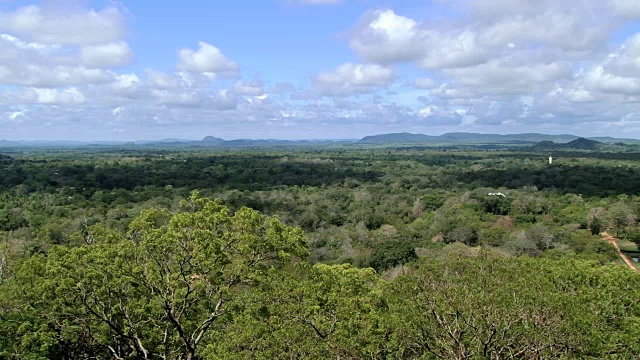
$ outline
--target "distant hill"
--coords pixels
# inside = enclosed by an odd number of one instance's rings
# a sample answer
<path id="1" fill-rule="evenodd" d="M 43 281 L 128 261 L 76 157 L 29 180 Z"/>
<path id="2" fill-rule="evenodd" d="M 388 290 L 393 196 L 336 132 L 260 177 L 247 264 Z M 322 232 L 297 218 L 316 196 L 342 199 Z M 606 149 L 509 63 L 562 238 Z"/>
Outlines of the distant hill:
<path id="1" fill-rule="evenodd" d="M 606 146 L 621 146 L 619 145 L 609 145 L 602 142 L 590 139 L 584 138 L 579 138 L 574 140 L 567 143 L 556 143 L 552 141 L 542 141 L 532 147 L 535 149 L 542 150 L 565 149 L 588 150 L 598 150 Z"/>
<path id="2" fill-rule="evenodd" d="M 290 140 L 268 139 L 241 139 L 227 140 L 212 136 L 207 136 L 200 141 L 194 140 L 168 142 L 150 142 L 143 144 L 146 146 L 152 146 L 156 145 L 163 146 L 196 146 L 219 147 L 254 147 L 285 146 L 299 146 L 308 145 L 329 144 L 352 143 L 356 140 Z"/>
<path id="3" fill-rule="evenodd" d="M 226 141 L 223 139 L 211 136 L 207 136 L 200 142 L 206 145 L 219 145 L 224 143 Z"/>
<path id="4" fill-rule="evenodd" d="M 18 145 L 18 143 L 6 140 L 0 140 L 0 146 L 8 147 Z"/>
<path id="5" fill-rule="evenodd" d="M 495 143 L 536 143 L 545 140 L 554 140 L 560 142 L 568 142 L 576 139 L 578 136 L 568 135 L 550 135 L 530 133 L 526 134 L 514 134 L 510 135 L 488 134 L 458 132 L 456 133 L 448 133 L 437 136 L 419 134 L 403 133 L 386 134 L 363 137 L 358 143 L 367 144 L 472 144 Z"/>
<path id="6" fill-rule="evenodd" d="M 45 141 L 16 141 L 0 140 L 0 147 L 53 147 L 116 146 L 169 147 L 258 147 L 281 146 L 304 146 L 328 144 L 338 145 L 343 144 L 416 145 L 486 145 L 513 144 L 530 145 L 540 149 L 555 148 L 560 144 L 568 144 L 577 140 L 581 140 L 570 146 L 577 149 L 590 149 L 597 145 L 588 141 L 606 144 L 610 147 L 621 147 L 625 144 L 640 144 L 640 140 L 632 139 L 621 139 L 609 137 L 581 138 L 571 134 L 552 135 L 533 133 L 511 134 L 487 134 L 460 132 L 448 133 L 437 136 L 404 132 L 367 136 L 359 140 L 354 139 L 342 140 L 290 140 L 268 139 L 241 139 L 227 140 L 213 136 L 207 136 L 200 140 L 190 140 L 175 138 L 166 138 L 161 140 L 128 142 L 120 141 L 93 141 L 57 141 L 53 140 Z"/>
<path id="7" fill-rule="evenodd" d="M 533 145 L 541 142 L 568 143 L 580 139 L 578 136 L 567 134 L 555 135 L 551 135 L 535 133 L 511 134 L 504 135 L 498 134 L 486 134 L 458 132 L 456 133 L 448 133 L 437 136 L 407 133 L 396 133 L 368 136 L 361 139 L 358 143 L 363 144 L 531 144 Z M 604 137 L 599 142 L 606 143 L 624 142 L 625 143 L 640 143 L 640 140 L 628 139 L 619 139 L 608 137 Z M 576 146 L 588 146 L 581 142 Z M 591 140 L 598 142 L 596 139 L 584 139 Z"/>
<path id="8" fill-rule="evenodd" d="M 638 139 L 621 138 L 605 137 L 589 137 L 588 139 L 597 141 L 608 144 L 611 143 L 634 144 L 640 144 L 640 140 Z"/>
<path id="9" fill-rule="evenodd" d="M 437 136 L 432 136 L 420 134 L 414 134 L 403 132 L 405 133 L 396 133 L 377 135 L 363 137 L 358 143 L 375 144 L 387 144 L 392 143 L 396 144 L 401 143 L 405 144 L 420 143 L 425 143 L 432 142 L 438 138 Z"/>
<path id="10" fill-rule="evenodd" d="M 595 150 L 599 148 L 603 143 L 599 141 L 583 138 L 579 138 L 577 139 L 572 141 L 568 143 L 564 144 L 564 147 L 569 148 L 576 149 L 591 150 Z"/>

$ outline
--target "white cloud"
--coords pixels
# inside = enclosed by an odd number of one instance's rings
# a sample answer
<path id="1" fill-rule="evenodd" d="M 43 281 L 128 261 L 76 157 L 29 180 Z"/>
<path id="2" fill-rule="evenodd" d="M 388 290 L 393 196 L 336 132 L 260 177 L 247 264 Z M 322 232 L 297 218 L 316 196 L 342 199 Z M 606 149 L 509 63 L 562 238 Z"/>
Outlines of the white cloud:
<path id="1" fill-rule="evenodd" d="M 258 96 L 264 94 L 264 86 L 261 81 L 246 82 L 242 80 L 239 80 L 234 84 L 233 89 L 237 94 L 254 96 Z"/>
<path id="2" fill-rule="evenodd" d="M 15 122 L 19 122 L 21 117 L 22 118 L 23 118 L 27 116 L 26 113 L 27 115 L 28 110 L 20 110 L 22 111 L 18 111 L 8 112 L 4 114 L 9 120 Z"/>
<path id="3" fill-rule="evenodd" d="M 122 74 L 117 76 L 115 80 L 111 85 L 111 89 L 112 93 L 118 96 L 125 98 L 136 98 L 140 96 L 143 89 L 142 83 L 140 79 L 137 75 L 132 73 L 133 74 Z"/>
<path id="4" fill-rule="evenodd" d="M 165 90 L 152 90 L 152 95 L 156 100 L 158 104 L 173 106 L 190 107 L 198 107 L 202 105 L 204 101 L 204 98 L 201 93 L 195 92 L 177 92 Z"/>
<path id="5" fill-rule="evenodd" d="M 596 66 L 587 72 L 584 76 L 584 81 L 590 88 L 607 93 L 615 93 L 631 95 L 631 94 L 640 95 L 640 79 L 638 78 L 625 77 L 606 72 L 603 66 Z"/>
<path id="6" fill-rule="evenodd" d="M 314 80 L 315 85 L 322 95 L 333 96 L 341 96 L 371 92 L 377 87 L 385 86 L 391 83 L 395 77 L 394 72 L 391 68 L 373 64 L 360 64 L 346 63 L 329 72 L 324 72 L 317 75 Z"/>
<path id="7" fill-rule="evenodd" d="M 80 58 L 81 62 L 84 66 L 96 68 L 112 68 L 122 66 L 129 64 L 134 54 L 126 42 L 121 41 L 117 42 L 82 47 L 80 51 Z"/>
<path id="8" fill-rule="evenodd" d="M 4 109 L 0 121 L 10 125 L 14 134 L 66 137 L 71 128 L 92 138 L 107 138 L 116 130 L 121 137 L 138 137 L 141 131 L 157 131 L 158 137 L 190 133 L 199 136 L 215 129 L 215 135 L 226 137 L 356 137 L 365 133 L 471 131 L 492 132 L 547 131 L 596 133 L 604 129 L 631 132 L 640 138 L 637 116 L 640 103 L 640 33 L 620 43 L 616 26 L 633 17 L 637 2 L 585 0 L 566 1 L 550 0 L 438 0 L 434 12 L 425 4 L 425 11 L 399 12 L 390 9 L 367 12 L 347 36 L 348 47 L 361 59 L 324 72 L 308 67 L 318 61 L 302 62 L 302 71 L 317 74 L 307 79 L 278 74 L 279 83 L 237 79 L 273 78 L 276 74 L 263 74 L 259 65 L 249 74 L 240 72 L 240 67 L 214 46 L 202 41 L 196 49 L 179 49 L 176 70 L 166 72 L 156 69 L 123 73 L 112 68 L 131 63 L 133 52 L 126 41 L 126 26 L 118 9 L 54 11 L 48 5 L 1 12 L 0 34 L 0 103 Z M 57 124 L 58 135 L 40 130 L 45 123 Z M 105 20 L 87 28 L 87 35 L 78 27 L 98 18 Z M 338 1 L 310 0 L 317 5 Z M 300 5 L 302 0 L 286 0 Z M 325 61 L 335 55 L 327 52 Z M 35 18 L 42 23 L 28 23 Z"/>
<path id="9" fill-rule="evenodd" d="M 419 60 L 419 64 L 428 69 L 465 67 L 481 64 L 496 56 L 500 52 L 493 52 L 478 42 L 476 33 L 467 30 L 457 33 L 440 33 L 432 32 L 430 36 L 430 41 L 421 45 L 430 50 Z"/>
<path id="10" fill-rule="evenodd" d="M 50 4 L 46 7 L 32 6 L 23 7 L 11 12 L 0 11 L 0 32 L 7 32 L 0 34 L 0 84 L 50 89 L 108 83 L 116 77 L 109 69 L 113 67 L 127 64 L 132 56 L 132 51 L 122 38 L 127 31 L 118 9 L 109 7 L 99 11 L 73 8 L 58 8 Z"/>
<path id="11" fill-rule="evenodd" d="M 594 63 L 588 68 L 579 72 L 576 76 L 576 85 L 592 93 L 598 93 L 626 96 L 625 103 L 633 99 L 628 96 L 640 96 L 640 33 L 636 33 L 624 41 L 617 50 L 609 54 L 603 59 Z M 607 99 L 611 101 L 616 99 Z"/>
<path id="12" fill-rule="evenodd" d="M 83 67 L 59 66 L 47 66 L 31 64 L 21 64 L 14 66 L 4 66 L 0 64 L 0 83 L 36 87 L 47 87 L 51 88 L 85 84 L 96 84 L 108 82 L 113 79 L 113 74 L 99 69 L 91 69 Z"/>
<path id="13" fill-rule="evenodd" d="M 602 65 L 604 66 L 607 71 L 619 76 L 628 77 L 640 77 L 640 31 L 626 39 L 616 52 L 611 53 Z"/>
<path id="14" fill-rule="evenodd" d="M 52 105 L 60 104 L 63 105 L 80 104 L 85 102 L 85 95 L 77 88 L 74 87 L 61 90 L 46 88 L 27 88 L 18 96 L 24 101 L 30 103 L 34 103 Z"/>
<path id="15" fill-rule="evenodd" d="M 239 71 L 239 66 L 222 54 L 220 50 L 214 46 L 200 40 L 198 50 L 186 49 L 181 49 L 179 52 L 179 57 L 180 61 L 177 66 L 178 70 L 194 73 L 213 73 L 232 74 Z"/>
<path id="16" fill-rule="evenodd" d="M 454 4 L 454 7 L 460 10 L 467 11 L 478 17 L 486 19 L 492 19 L 500 17 L 504 17 L 506 18 L 521 14 L 534 14 L 541 11 L 541 9 L 546 9 L 553 0 L 540 0 L 534 3 L 527 0 L 446 0 Z"/>
<path id="17" fill-rule="evenodd" d="M 593 6 L 586 1 L 575 0 L 578 3 L 563 7 L 555 4 L 546 8 L 539 9 L 538 12 L 530 13 L 524 11 L 513 16 L 504 18 L 492 23 L 488 26 L 478 28 L 479 37 L 482 44 L 499 47 L 520 44 L 528 45 L 533 44 L 544 44 L 566 51 L 587 51 L 595 49 L 606 42 L 609 24 L 598 20 L 601 14 L 589 9 Z"/>
<path id="18" fill-rule="evenodd" d="M 467 29 L 455 29 L 446 31 L 427 28 L 413 19 L 399 15 L 390 9 L 366 14 L 356 28 L 350 41 L 350 46 L 356 53 L 367 61 L 385 64 L 406 61 L 417 62 L 423 67 L 431 69 L 468 66 L 479 64 L 496 55 L 478 41 L 477 35 L 474 31 Z"/>
<path id="19" fill-rule="evenodd" d="M 48 51 L 60 49 L 60 45 L 49 45 L 32 42 L 27 42 L 23 41 L 16 37 L 9 34 L 0 34 L 0 38 L 4 41 L 9 42 L 19 49 L 28 50 Z"/>
<path id="20" fill-rule="evenodd" d="M 437 83 L 433 79 L 429 78 L 418 78 L 414 80 L 413 85 L 417 88 L 424 89 L 428 89 L 436 87 Z"/>
<path id="21" fill-rule="evenodd" d="M 640 2 L 633 0 L 609 0 L 609 4 L 611 7 L 615 15 L 627 18 L 634 19 L 640 19 Z"/>
<path id="22" fill-rule="evenodd" d="M 570 89 L 566 91 L 565 90 L 565 95 L 568 100 L 574 102 L 590 102 L 596 100 L 596 98 L 587 90 L 581 87 L 581 88 L 574 89 Z"/>
<path id="23" fill-rule="evenodd" d="M 157 89 L 175 89 L 181 86 L 183 81 L 183 77 L 179 75 L 175 74 L 170 74 L 162 72 L 158 72 L 151 70 L 147 69 L 145 72 L 146 82 L 149 87 Z"/>
<path id="24" fill-rule="evenodd" d="M 233 92 L 226 89 L 222 89 L 215 91 L 191 90 L 181 90 L 177 91 L 163 90 L 152 90 L 151 93 L 155 102 L 160 105 L 163 105 L 168 107 L 209 109 L 219 111 L 236 109 L 238 105 L 238 98 Z"/>
<path id="25" fill-rule="evenodd" d="M 382 10 L 369 13 L 361 20 L 350 43 L 351 48 L 359 55 L 368 61 L 384 63 L 389 63 L 401 61 L 411 61 L 421 57 L 427 50 L 424 46 L 429 37 L 427 33 L 420 29 L 416 21 L 410 18 L 398 15 L 392 10 Z"/>
<path id="26" fill-rule="evenodd" d="M 594 0 L 577 0 L 573 3 L 543 0 L 541 4 L 518 0 L 510 1 L 451 1 L 465 14 L 464 21 L 444 23 L 430 22 L 419 22 L 415 19 L 397 14 L 392 10 L 380 10 L 367 13 L 352 32 L 349 44 L 356 54 L 370 62 L 385 64 L 400 62 L 415 62 L 430 70 L 474 66 L 517 53 L 540 52 L 542 48 L 557 56 L 575 59 L 589 57 L 606 44 L 612 23 L 602 20 L 601 6 Z"/>
<path id="27" fill-rule="evenodd" d="M 453 79 L 456 85 L 466 87 L 471 91 L 482 94 L 528 94 L 543 91 L 556 81 L 570 78 L 572 74 L 571 64 L 558 62 L 521 64 L 512 64 L 504 60 L 493 60 L 487 63 L 471 67 L 444 70 L 444 73 Z"/>
<path id="28" fill-rule="evenodd" d="M 422 124 L 429 126 L 454 125 L 461 125 L 468 111 L 463 109 L 441 107 L 434 105 L 429 105 L 420 109 L 417 114 L 418 118 L 422 120 Z"/>
<path id="29" fill-rule="evenodd" d="M 476 31 L 464 28 L 447 30 L 437 29 L 430 29 L 410 18 L 396 14 L 393 10 L 383 10 L 366 14 L 354 31 L 349 45 L 356 53 L 367 61 L 385 64 L 399 62 L 414 61 L 429 69 L 469 66 L 479 64 L 496 55 L 478 41 Z"/>
<path id="30" fill-rule="evenodd" d="M 438 109 L 437 106 L 431 106 L 431 105 L 424 108 L 420 109 L 418 115 L 422 118 L 427 118 L 435 115 L 435 113 L 437 110 Z"/>
<path id="31" fill-rule="evenodd" d="M 38 6 L 32 5 L 19 8 L 14 12 L 0 12 L 0 31 L 4 31 L 25 39 L 39 43 L 65 45 L 95 45 L 120 40 L 126 35 L 126 28 L 123 18 L 117 8 L 110 7 L 100 10 L 69 11 L 69 9 L 49 9 L 45 10 Z"/>

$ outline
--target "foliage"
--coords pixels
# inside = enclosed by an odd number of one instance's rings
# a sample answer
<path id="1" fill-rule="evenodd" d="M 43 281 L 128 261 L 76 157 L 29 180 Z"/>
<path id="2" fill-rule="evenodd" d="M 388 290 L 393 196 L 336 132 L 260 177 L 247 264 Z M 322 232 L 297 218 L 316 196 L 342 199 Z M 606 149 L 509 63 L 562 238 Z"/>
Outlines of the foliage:
<path id="1" fill-rule="evenodd" d="M 629 293 L 635 293 L 640 279 L 631 272 L 614 266 L 601 267 L 588 262 L 543 260 L 522 258 L 510 259 L 484 254 L 476 258 L 423 258 L 411 273 L 395 280 L 384 289 L 392 333 L 391 340 L 394 358 L 542 358 L 553 357 L 592 358 L 613 357 L 622 359 L 636 357 L 640 350 L 634 338 L 640 332 L 639 301 Z"/>
<path id="2" fill-rule="evenodd" d="M 73 149 L 15 149 L 0 165 L 0 359 L 101 358 L 415 358 L 504 357 L 637 358 L 639 280 L 619 265 L 619 255 L 599 234 L 605 231 L 638 242 L 640 152 L 555 151 L 553 167 L 546 160 L 548 155 L 518 145 L 434 147 L 331 146 L 230 149 L 192 148 L 112 147 Z"/>
<path id="3" fill-rule="evenodd" d="M 41 322 L 32 325 L 28 339 L 44 350 L 42 356 L 73 358 L 86 354 L 106 356 L 108 350 L 115 358 L 155 358 L 160 357 L 194 359 L 202 346 L 216 340 L 210 336 L 211 329 L 232 312 L 227 303 L 232 302 L 238 289 L 253 281 L 263 271 L 281 262 L 289 262 L 292 256 L 305 256 L 306 247 L 300 230 L 281 224 L 278 219 L 266 217 L 246 207 L 231 215 L 220 202 L 200 198 L 195 193 L 189 200 L 182 203 L 180 212 L 171 215 L 168 211 L 148 210 L 133 221 L 126 236 L 117 233 L 93 234 L 96 243 L 71 248 L 53 247 L 46 256 L 31 257 L 18 267 L 12 283 L 20 288 L 29 302 L 28 310 Z M 46 346 L 46 342 L 59 343 L 66 341 L 78 343 L 79 349 Z"/>
<path id="4" fill-rule="evenodd" d="M 414 246 L 409 243 L 397 241 L 390 242 L 379 243 L 373 250 L 371 257 L 370 264 L 371 267 L 379 271 L 409 262 L 416 259 L 417 257 Z"/>

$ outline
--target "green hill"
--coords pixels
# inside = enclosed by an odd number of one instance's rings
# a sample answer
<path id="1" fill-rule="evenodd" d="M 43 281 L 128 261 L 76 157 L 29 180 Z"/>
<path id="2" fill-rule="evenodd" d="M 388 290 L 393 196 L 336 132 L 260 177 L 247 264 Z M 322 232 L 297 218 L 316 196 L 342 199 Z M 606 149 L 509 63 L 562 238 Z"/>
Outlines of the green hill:
<path id="1" fill-rule="evenodd" d="M 616 146 L 612 145 L 605 144 L 601 142 L 589 139 L 583 138 L 579 138 L 564 144 L 546 140 L 542 141 L 537 144 L 533 146 L 533 149 L 540 150 L 569 149 L 582 150 L 598 150 L 605 146 Z"/>
<path id="2" fill-rule="evenodd" d="M 415 134 L 404 132 L 402 133 L 395 133 L 367 136 L 361 139 L 358 143 L 373 144 L 405 144 L 422 143 L 426 143 L 433 142 L 439 138 L 437 136 L 433 136 L 421 134 Z"/>
<path id="3" fill-rule="evenodd" d="M 567 144 L 568 148 L 581 149 L 594 149 L 603 144 L 626 143 L 638 143 L 640 140 L 626 139 L 618 139 L 610 137 L 591 138 L 583 138 L 573 135 L 568 134 L 552 135 L 536 133 L 508 134 L 486 134 L 461 132 L 449 133 L 435 136 L 433 135 L 405 133 L 395 133 L 367 136 L 361 139 L 358 143 L 363 144 L 529 144 L 538 146 L 543 148 L 548 147 L 556 147 L 561 144 Z"/>
<path id="4" fill-rule="evenodd" d="M 501 135 L 499 134 L 486 134 L 459 132 L 454 133 L 448 133 L 437 136 L 420 134 L 404 133 L 396 133 L 368 136 L 361 139 L 358 143 L 367 144 L 467 144 L 516 143 L 534 143 L 545 140 L 561 142 L 568 142 L 579 138 L 573 135 L 550 135 L 533 133 Z"/>
<path id="5" fill-rule="evenodd" d="M 597 141 L 584 138 L 579 138 L 577 139 L 572 141 L 564 145 L 565 148 L 577 149 L 588 150 L 595 150 L 599 149 L 602 144 L 604 143 Z"/>

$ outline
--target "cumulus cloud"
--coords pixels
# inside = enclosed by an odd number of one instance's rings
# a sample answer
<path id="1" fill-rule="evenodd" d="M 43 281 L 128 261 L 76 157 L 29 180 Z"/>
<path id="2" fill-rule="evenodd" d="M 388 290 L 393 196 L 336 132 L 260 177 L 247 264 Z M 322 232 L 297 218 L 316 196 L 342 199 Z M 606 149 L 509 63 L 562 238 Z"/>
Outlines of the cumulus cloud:
<path id="1" fill-rule="evenodd" d="M 310 67 L 302 70 L 315 75 L 306 78 L 282 76 L 269 83 L 275 74 L 243 73 L 237 63 L 212 44 L 200 42 L 197 47 L 178 49 L 175 69 L 119 70 L 135 57 L 126 39 L 126 21 L 118 8 L 90 9 L 58 9 L 47 6 L 30 6 L 0 13 L 0 121 L 25 134 L 37 133 L 45 121 L 56 124 L 56 130 L 73 128 L 99 138 L 115 132 L 124 137 L 154 128 L 165 135 L 188 129 L 199 136 L 214 126 L 219 136 L 244 137 L 338 137 L 342 130 L 345 138 L 390 131 L 436 132 L 441 131 L 554 131 L 571 132 L 575 129 L 593 133 L 605 129 L 637 129 L 635 136 L 640 136 L 637 110 L 640 105 L 640 32 L 622 42 L 612 35 L 617 27 L 639 17 L 637 2 L 621 0 L 530 1 L 526 0 L 438 0 L 437 9 L 404 13 L 401 7 L 366 11 L 350 30 L 342 47 L 349 48 L 358 59 L 326 71 Z M 341 2 L 336 0 L 290 0 L 297 4 L 318 5 Z"/>
<path id="2" fill-rule="evenodd" d="M 454 80 L 455 84 L 468 88 L 476 93 L 495 94 L 509 94 L 513 95 L 535 93 L 543 90 L 554 82 L 563 79 L 569 79 L 572 75 L 571 63 L 554 62 L 543 64 L 536 63 L 528 64 L 511 64 L 507 61 L 501 60 L 493 60 L 487 63 L 471 67 L 448 69 L 443 72 Z"/>
<path id="3" fill-rule="evenodd" d="M 499 51 L 492 51 L 484 45 L 480 44 L 475 33 L 467 30 L 458 32 L 444 33 L 442 34 L 432 33 L 429 42 L 421 45 L 430 49 L 418 62 L 421 66 L 428 69 L 451 68 L 455 68 L 471 66 L 481 64 L 495 57 L 501 52 Z"/>
<path id="4" fill-rule="evenodd" d="M 15 111 L 5 112 L 1 118 L 0 116 L 0 120 L 4 118 L 12 122 L 20 122 L 23 118 L 27 117 L 27 114 L 28 110 L 22 110 L 20 111 Z"/>
<path id="5" fill-rule="evenodd" d="M 615 15 L 627 18 L 634 19 L 640 19 L 640 2 L 633 0 L 609 0 L 609 4 L 612 10 Z"/>
<path id="6" fill-rule="evenodd" d="M 81 63 L 87 67 L 100 68 L 112 68 L 127 65 L 131 60 L 133 56 L 133 52 L 125 41 L 117 42 L 81 47 L 80 54 Z"/>
<path id="7" fill-rule="evenodd" d="M 460 67 L 479 64 L 496 55 L 477 40 L 478 35 L 473 31 L 466 29 L 456 29 L 445 31 L 430 29 L 411 18 L 399 15 L 392 10 L 373 11 L 365 15 L 356 28 L 350 41 L 350 46 L 356 53 L 367 61 L 384 64 L 400 62 L 416 62 L 427 68 L 437 68 Z"/>
<path id="8" fill-rule="evenodd" d="M 228 59 L 219 49 L 212 45 L 202 41 L 199 41 L 199 50 L 187 49 L 187 48 L 179 50 L 179 59 L 180 61 L 177 66 L 178 70 L 194 73 L 214 73 L 233 74 L 239 72 L 239 65 Z"/>
<path id="9" fill-rule="evenodd" d="M 602 20 L 601 6 L 594 0 L 577 0 L 571 3 L 545 0 L 540 4 L 517 0 L 511 1 L 481 1 L 453 1 L 467 16 L 467 21 L 449 26 L 437 25 L 427 22 L 420 22 L 412 18 L 398 14 L 389 9 L 370 12 L 364 16 L 352 31 L 349 45 L 359 56 L 368 61 L 384 64 L 399 62 L 415 62 L 427 69 L 457 68 L 476 65 L 517 52 L 547 48 L 562 56 L 587 57 L 606 44 L 611 23 Z"/>
<path id="10" fill-rule="evenodd" d="M 374 62 L 387 63 L 402 61 L 411 61 L 422 57 L 428 50 L 423 46 L 429 41 L 429 35 L 420 27 L 416 21 L 410 18 L 398 15 L 392 10 L 378 10 L 365 15 L 355 30 L 349 45 L 355 52 L 366 60 Z"/>
<path id="11" fill-rule="evenodd" d="M 128 63 L 132 57 L 132 51 L 123 39 L 126 33 L 126 27 L 118 9 L 110 7 L 100 10 L 84 10 L 76 8 L 68 8 L 25 6 L 12 12 L 0 11 L 0 84 L 15 85 L 36 88 L 63 88 L 71 86 L 83 86 L 108 83 L 114 80 L 115 76 L 111 69 Z M 68 90 L 58 89 L 57 93 L 64 99 L 79 98 L 69 96 Z M 54 92 L 44 92 L 40 99 L 55 98 Z"/>
<path id="12" fill-rule="evenodd" d="M 152 91 L 153 96 L 158 104 L 173 107 L 196 108 L 208 108 L 214 110 L 231 110 L 236 108 L 238 104 L 238 100 L 237 96 L 227 89 L 210 92 L 200 91 L 179 91 L 157 90 Z"/>
<path id="13" fill-rule="evenodd" d="M 99 69 L 93 69 L 82 67 L 60 66 L 48 66 L 32 64 L 21 64 L 14 66 L 0 65 L 0 83 L 36 87 L 48 87 L 53 88 L 73 85 L 105 83 L 113 79 L 113 74 Z"/>
<path id="14" fill-rule="evenodd" d="M 436 81 L 430 78 L 422 77 L 424 78 L 418 78 L 413 81 L 413 85 L 417 88 L 424 89 L 428 89 L 436 87 L 437 84 Z"/>
<path id="15" fill-rule="evenodd" d="M 46 11 L 35 5 L 18 8 L 15 12 L 0 12 L 0 31 L 7 32 L 27 40 L 46 44 L 71 45 L 94 45 L 116 41 L 123 38 L 127 32 L 123 17 L 117 8 L 111 7 L 96 11 L 92 9 L 80 11 L 63 8 Z"/>
<path id="16" fill-rule="evenodd" d="M 373 11 L 365 14 L 350 33 L 349 47 L 365 61 L 387 66 L 405 62 L 415 63 L 427 77 L 416 76 L 410 83 L 416 88 L 428 90 L 422 100 L 423 106 L 414 110 L 418 118 L 434 120 L 437 124 L 456 123 L 477 126 L 532 126 L 544 124 L 575 124 L 582 119 L 585 123 L 610 122 L 623 117 L 640 102 L 640 34 L 631 36 L 614 53 L 606 54 L 611 34 L 617 24 L 608 13 L 613 8 L 624 8 L 628 18 L 635 11 L 636 2 L 613 0 L 608 4 L 593 0 L 578 0 L 571 2 L 544 0 L 534 3 L 524 0 L 442 0 L 440 4 L 459 14 L 456 20 L 432 21 L 399 14 L 390 9 Z M 393 98 L 406 98 L 401 92 Z M 523 96 L 528 99 L 525 104 L 520 100 Z"/>
<path id="17" fill-rule="evenodd" d="M 171 73 L 159 72 L 148 69 L 145 71 L 146 81 L 147 85 L 151 88 L 158 89 L 175 89 L 181 86 L 183 82 L 183 78 L 179 75 Z"/>
<path id="18" fill-rule="evenodd" d="M 50 45 L 42 44 L 34 42 L 27 42 L 9 34 L 0 34 L 0 38 L 5 47 L 13 46 L 14 47 L 21 50 L 35 50 L 41 52 L 47 52 L 54 51 L 60 49 L 60 45 Z"/>
<path id="19" fill-rule="evenodd" d="M 390 84 L 394 78 L 394 71 L 390 68 L 374 64 L 359 64 L 347 63 L 337 67 L 331 71 L 318 74 L 314 80 L 314 84 L 319 92 L 323 95 L 332 96 L 345 96 L 354 94 L 372 92 L 375 88 Z"/>
<path id="20" fill-rule="evenodd" d="M 624 41 L 617 51 L 609 54 L 603 65 L 606 69 L 608 71 L 616 75 L 626 77 L 640 77 L 640 33 L 636 33 Z"/>
<path id="21" fill-rule="evenodd" d="M 596 66 L 584 74 L 583 81 L 591 88 L 607 93 L 634 94 L 640 94 L 640 79 L 633 77 L 626 77 L 620 76 L 607 72 L 603 66 Z"/>
<path id="22" fill-rule="evenodd" d="M 524 11 L 511 17 L 499 19 L 485 28 L 478 27 L 479 38 L 483 44 L 501 47 L 511 44 L 527 47 L 531 45 L 542 44 L 564 51 L 590 51 L 606 43 L 608 31 L 610 24 L 599 20 L 601 15 L 596 9 L 594 1 L 577 1 L 577 3 L 562 6 L 562 2 L 555 3 L 535 13 Z M 528 4 L 523 8 L 528 9 Z"/>
<path id="23" fill-rule="evenodd" d="M 237 94 L 254 96 L 258 96 L 264 94 L 264 86 L 262 82 L 258 81 L 246 82 L 242 80 L 239 80 L 234 84 L 233 89 Z"/>
<path id="24" fill-rule="evenodd" d="M 73 87 L 60 90 L 59 89 L 41 88 L 26 88 L 18 97 L 25 102 L 30 103 L 46 104 L 50 105 L 57 104 L 63 105 L 80 104 L 85 102 L 85 95 L 77 88 Z"/>
<path id="25" fill-rule="evenodd" d="M 132 73 L 133 74 L 122 74 L 117 76 L 111 85 L 111 90 L 113 94 L 120 97 L 133 99 L 138 98 L 143 90 L 142 82 L 137 75 Z"/>

